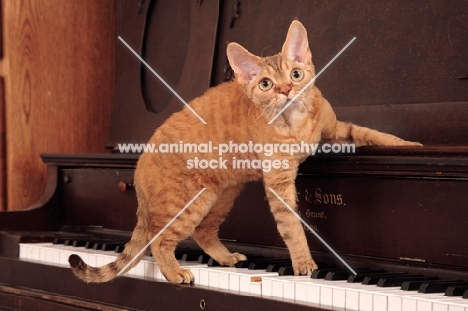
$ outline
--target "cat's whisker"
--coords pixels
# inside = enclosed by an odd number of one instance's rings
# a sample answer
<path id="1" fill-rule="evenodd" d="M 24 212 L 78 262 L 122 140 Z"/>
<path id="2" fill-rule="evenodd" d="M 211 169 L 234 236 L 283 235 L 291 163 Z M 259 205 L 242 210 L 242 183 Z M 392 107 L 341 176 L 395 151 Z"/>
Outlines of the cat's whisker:
<path id="1" fill-rule="evenodd" d="M 266 107 L 265 107 L 260 114 L 256 119 L 256 120 L 260 119 L 260 117 L 264 114 Z"/>
<path id="2" fill-rule="evenodd" d="M 267 109 L 269 110 L 267 117 L 268 118 L 276 112 L 276 108 L 273 106 L 276 106 L 275 103 L 274 99 L 270 104 L 266 105 L 262 111 L 262 112 L 257 118 L 257 120 L 262 116 Z M 269 109 L 272 108 L 274 109 Z"/>

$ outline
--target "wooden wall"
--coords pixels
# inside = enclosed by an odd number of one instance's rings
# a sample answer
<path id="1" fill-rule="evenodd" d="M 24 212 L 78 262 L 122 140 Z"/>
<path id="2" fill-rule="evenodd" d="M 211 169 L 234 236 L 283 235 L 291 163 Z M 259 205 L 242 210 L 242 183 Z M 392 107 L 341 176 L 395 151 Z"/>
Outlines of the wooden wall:
<path id="1" fill-rule="evenodd" d="M 5 83 L 4 107 L 0 111 L 0 116 L 5 130 L 4 146 L 2 159 L 6 159 L 0 183 L 0 203 L 3 209 L 16 210 L 25 208 L 33 203 L 41 196 L 45 183 L 45 168 L 40 157 L 40 153 L 99 153 L 106 152 L 105 148 L 110 120 L 114 89 L 116 32 L 115 27 L 115 0 L 2 0 L 3 27 L 3 56 L 0 67 Z"/>

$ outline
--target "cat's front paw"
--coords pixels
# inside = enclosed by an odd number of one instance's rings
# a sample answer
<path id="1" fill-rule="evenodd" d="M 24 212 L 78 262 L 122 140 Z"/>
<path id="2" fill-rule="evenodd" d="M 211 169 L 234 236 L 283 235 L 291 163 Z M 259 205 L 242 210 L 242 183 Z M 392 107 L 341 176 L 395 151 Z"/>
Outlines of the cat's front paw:
<path id="1" fill-rule="evenodd" d="M 194 277 L 190 270 L 189 269 L 185 269 L 179 268 L 178 270 L 169 272 L 170 273 L 165 273 L 164 275 L 169 282 L 183 284 L 181 283 L 189 284 L 193 282 L 194 281 Z"/>
<path id="2" fill-rule="evenodd" d="M 318 269 L 318 267 L 316 263 L 312 260 L 308 261 L 304 261 L 299 263 L 293 263 L 293 268 L 295 276 L 296 275 L 308 275 L 310 276 L 314 270 Z"/>
<path id="3" fill-rule="evenodd" d="M 247 260 L 247 258 L 245 255 L 235 252 L 234 252 L 216 259 L 218 260 L 217 261 L 220 265 L 225 266 L 234 266 L 237 262 Z"/>

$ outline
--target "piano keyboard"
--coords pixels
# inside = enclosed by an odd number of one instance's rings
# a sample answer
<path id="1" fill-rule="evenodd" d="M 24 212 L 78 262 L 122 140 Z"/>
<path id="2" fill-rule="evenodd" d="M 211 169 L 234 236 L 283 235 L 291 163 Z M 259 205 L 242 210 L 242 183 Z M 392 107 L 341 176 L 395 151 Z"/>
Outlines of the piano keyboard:
<path id="1" fill-rule="evenodd" d="M 195 277 L 195 285 L 209 287 L 211 289 L 286 301 L 334 310 L 417 311 L 468 311 L 468 299 L 464 299 L 460 296 L 445 296 L 445 292 L 429 294 L 424 294 L 417 291 L 401 291 L 400 286 L 390 287 L 379 287 L 375 285 L 365 285 L 361 283 L 350 283 L 346 280 L 331 281 L 324 278 L 316 279 L 305 276 L 280 276 L 278 272 L 268 272 L 264 269 L 252 270 L 245 268 L 219 267 L 210 267 L 205 263 L 179 260 L 181 267 L 190 269 Z M 68 267 L 68 257 L 72 254 L 79 254 L 87 264 L 93 266 L 101 266 L 113 261 L 119 254 L 113 251 L 105 251 L 48 243 L 20 243 L 20 259 L 58 266 Z M 146 256 L 133 268 L 124 275 L 128 277 L 142 278 L 166 282 L 157 265 L 152 257 Z"/>

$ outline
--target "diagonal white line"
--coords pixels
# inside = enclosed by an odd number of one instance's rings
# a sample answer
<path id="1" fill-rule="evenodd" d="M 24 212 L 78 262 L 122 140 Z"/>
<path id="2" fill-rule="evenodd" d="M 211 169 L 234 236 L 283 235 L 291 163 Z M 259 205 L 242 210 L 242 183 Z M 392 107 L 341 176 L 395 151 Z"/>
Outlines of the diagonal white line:
<path id="1" fill-rule="evenodd" d="M 357 37 L 352 38 L 349 43 L 331 60 L 329 62 L 320 72 L 316 74 L 314 78 L 309 81 L 305 87 L 300 90 L 289 102 L 289 103 L 282 108 L 268 123 L 268 124 L 272 124 L 273 121 L 286 109 L 312 84 L 340 55 L 351 45 L 356 38 Z"/>
<path id="2" fill-rule="evenodd" d="M 199 115 L 198 115 L 194 109 L 187 104 L 184 100 L 170 85 L 165 82 L 163 78 L 152 69 L 131 47 L 127 44 L 125 40 L 118 36 L 118 38 L 135 56 L 153 73 L 170 91 L 188 108 L 194 115 L 198 117 L 198 118 L 203 124 L 207 124 L 205 120 Z"/>
<path id="3" fill-rule="evenodd" d="M 122 268 L 117 275 L 118 276 L 119 276 L 141 255 L 166 229 L 184 212 L 195 200 L 197 198 L 207 189 L 203 188 L 180 210 L 157 234 L 138 252 L 132 259 L 129 263 Z"/>
<path id="4" fill-rule="evenodd" d="M 304 226 L 316 236 L 318 240 L 324 244 L 343 264 L 355 275 L 358 275 L 333 249 L 333 248 L 326 243 L 306 222 L 282 199 L 272 188 L 268 188 L 286 207 L 292 212 L 295 217 L 299 219 Z"/>

